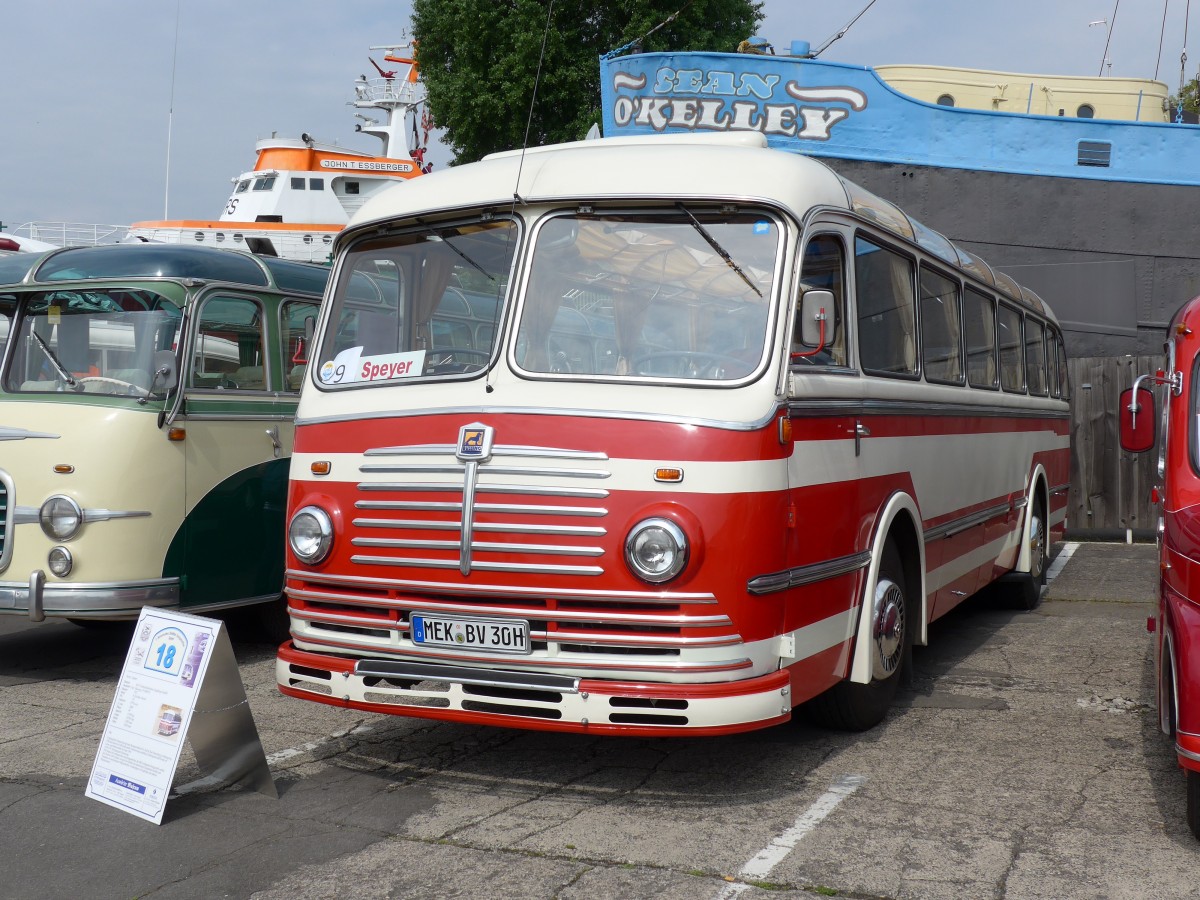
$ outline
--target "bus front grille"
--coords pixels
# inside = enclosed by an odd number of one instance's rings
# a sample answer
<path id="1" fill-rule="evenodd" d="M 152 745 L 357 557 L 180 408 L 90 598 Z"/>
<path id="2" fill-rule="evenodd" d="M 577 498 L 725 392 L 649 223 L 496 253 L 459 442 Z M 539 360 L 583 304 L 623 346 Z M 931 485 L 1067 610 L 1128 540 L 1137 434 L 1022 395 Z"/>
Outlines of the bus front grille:
<path id="1" fill-rule="evenodd" d="M 465 463 L 456 458 L 454 444 L 392 447 L 368 451 L 359 471 L 354 514 L 348 524 L 351 567 L 342 573 L 289 570 L 286 588 L 297 646 L 337 653 L 465 663 L 497 658 L 510 668 L 567 671 L 613 677 L 626 673 L 663 677 L 684 673 L 714 680 L 752 665 L 744 654 L 743 639 L 712 593 L 654 589 L 614 590 L 604 572 L 622 561 L 605 559 L 615 545 L 608 534 L 610 462 L 605 454 L 552 448 L 496 445 L 486 462 Z M 411 623 L 414 616 L 523 621 L 528 624 L 529 653 L 488 656 L 477 651 L 415 643 Z"/>
<path id="2" fill-rule="evenodd" d="M 496 446 L 487 461 L 477 464 L 457 460 L 454 445 L 418 445 L 368 450 L 360 471 L 359 496 L 351 526 L 352 561 L 358 565 L 462 572 L 533 573 L 589 578 L 603 575 L 608 491 L 602 485 L 610 476 L 606 454 L 541 447 Z"/>

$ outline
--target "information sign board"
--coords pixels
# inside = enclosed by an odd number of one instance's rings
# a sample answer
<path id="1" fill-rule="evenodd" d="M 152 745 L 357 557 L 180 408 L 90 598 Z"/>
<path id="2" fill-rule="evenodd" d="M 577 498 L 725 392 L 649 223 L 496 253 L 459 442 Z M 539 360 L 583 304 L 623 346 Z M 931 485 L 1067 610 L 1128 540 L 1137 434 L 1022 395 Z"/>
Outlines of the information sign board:
<path id="1" fill-rule="evenodd" d="M 190 745 L 200 767 L 214 783 L 247 782 L 257 790 L 276 795 L 226 631 L 219 620 L 145 607 L 138 620 L 86 789 L 87 796 L 157 824 L 161 822 L 185 739 Z"/>

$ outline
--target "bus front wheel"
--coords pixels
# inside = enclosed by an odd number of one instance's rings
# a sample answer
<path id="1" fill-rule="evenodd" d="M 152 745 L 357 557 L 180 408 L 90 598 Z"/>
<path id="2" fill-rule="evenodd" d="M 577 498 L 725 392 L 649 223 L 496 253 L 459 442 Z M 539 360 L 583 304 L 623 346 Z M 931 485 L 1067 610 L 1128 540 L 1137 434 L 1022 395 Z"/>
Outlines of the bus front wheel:
<path id="1" fill-rule="evenodd" d="M 871 681 L 867 684 L 844 681 L 808 702 L 807 713 L 818 724 L 842 730 L 861 731 L 875 726 L 885 718 L 894 698 L 905 667 L 910 657 L 912 606 L 899 553 L 891 541 L 885 546 L 872 607 L 864 612 L 872 617 L 870 633 Z"/>

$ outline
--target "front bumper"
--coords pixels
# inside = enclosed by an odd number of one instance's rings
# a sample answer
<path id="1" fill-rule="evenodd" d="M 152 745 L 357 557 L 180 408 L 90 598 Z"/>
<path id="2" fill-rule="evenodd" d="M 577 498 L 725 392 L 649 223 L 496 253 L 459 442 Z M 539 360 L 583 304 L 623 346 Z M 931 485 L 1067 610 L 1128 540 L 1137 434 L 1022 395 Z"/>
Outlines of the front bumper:
<path id="1" fill-rule="evenodd" d="M 26 615 L 31 621 L 40 622 L 48 617 L 59 618 L 109 620 L 137 618 L 143 606 L 162 607 L 175 607 L 180 604 L 179 578 L 158 579 L 138 582 L 70 584 L 58 582 L 47 584 L 43 570 L 35 570 L 27 583 L 0 582 L 0 615 Z"/>
<path id="2" fill-rule="evenodd" d="M 373 659 L 360 659 L 298 650 L 290 640 L 277 651 L 276 674 L 279 691 L 289 696 L 370 712 L 529 729 L 615 735 L 714 735 L 747 731 L 782 723 L 791 717 L 791 676 L 786 669 L 750 679 L 723 683 L 685 684 L 615 681 L 485 668 Z"/>

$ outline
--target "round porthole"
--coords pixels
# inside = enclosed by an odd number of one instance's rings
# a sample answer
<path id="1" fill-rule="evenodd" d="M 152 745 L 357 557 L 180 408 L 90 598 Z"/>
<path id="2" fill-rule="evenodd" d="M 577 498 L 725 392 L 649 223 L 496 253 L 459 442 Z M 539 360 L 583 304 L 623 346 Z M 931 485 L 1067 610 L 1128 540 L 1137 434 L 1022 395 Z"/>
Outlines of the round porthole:
<path id="1" fill-rule="evenodd" d="M 942 106 L 951 107 L 955 107 L 955 101 L 953 96 L 949 94 L 942 94 L 937 99 L 936 104 Z"/>
<path id="2" fill-rule="evenodd" d="M 1077 113 L 1077 117 L 1089 119 L 1094 118 L 1095 114 L 1094 108 L 1088 104 L 1083 104 L 1078 107 Z"/>

